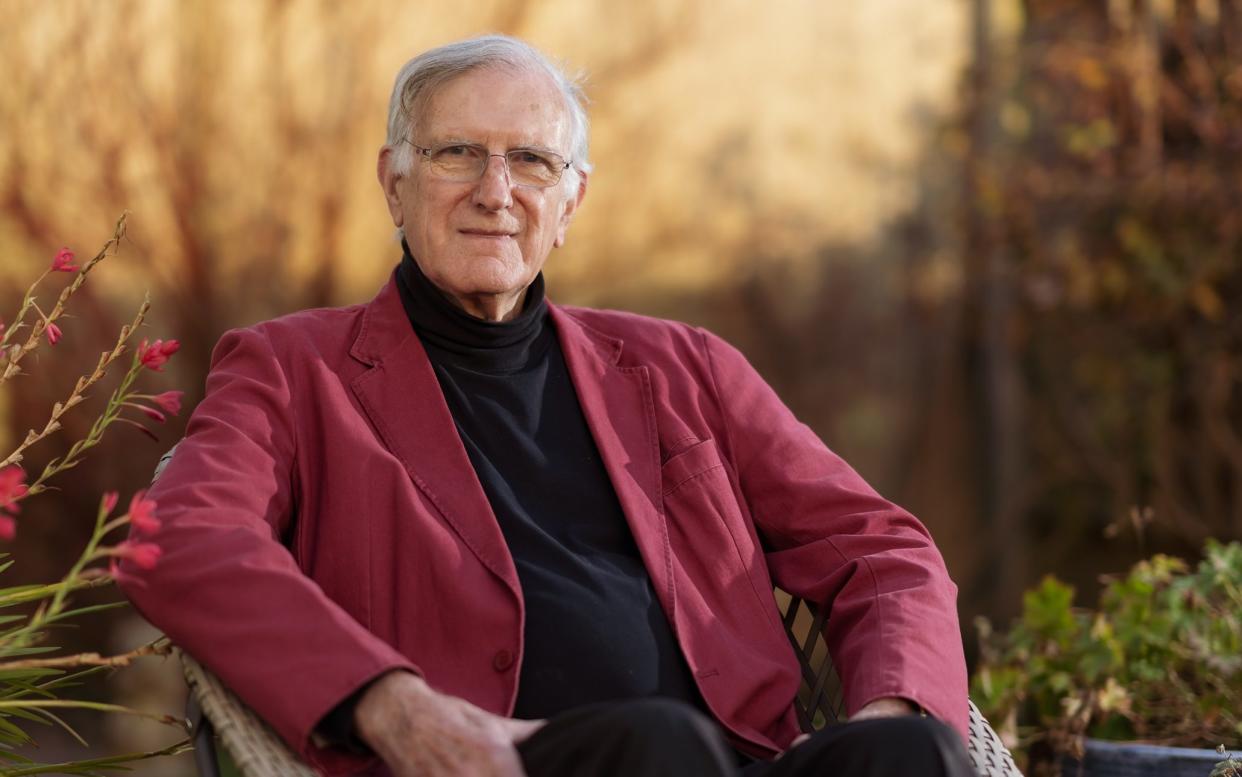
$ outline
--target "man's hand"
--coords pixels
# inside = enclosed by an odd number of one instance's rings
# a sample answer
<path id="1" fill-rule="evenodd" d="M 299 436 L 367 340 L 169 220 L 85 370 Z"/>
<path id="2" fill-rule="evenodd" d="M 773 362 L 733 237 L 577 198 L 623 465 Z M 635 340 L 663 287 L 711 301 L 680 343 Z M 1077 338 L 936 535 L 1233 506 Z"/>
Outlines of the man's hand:
<path id="1" fill-rule="evenodd" d="M 533 734 L 545 722 L 509 719 L 486 712 L 463 700 L 434 691 L 419 677 L 406 671 L 394 671 L 380 678 L 364 694 L 354 711 L 357 734 L 385 761 L 395 777 L 437 777 L 455 775 L 466 777 L 525 777 L 515 745 Z"/>
<path id="2" fill-rule="evenodd" d="M 905 699 L 897 697 L 883 697 L 870 702 L 849 718 L 849 722 L 878 718 L 893 717 L 916 714 L 918 710 L 915 705 Z M 777 756 L 778 758 L 811 738 L 811 734 L 804 733 L 797 736 L 792 742 L 788 749 Z"/>
<path id="3" fill-rule="evenodd" d="M 883 697 L 870 702 L 849 718 L 850 722 L 879 718 L 894 717 L 917 714 L 917 709 L 914 704 L 905 699 L 897 697 Z"/>

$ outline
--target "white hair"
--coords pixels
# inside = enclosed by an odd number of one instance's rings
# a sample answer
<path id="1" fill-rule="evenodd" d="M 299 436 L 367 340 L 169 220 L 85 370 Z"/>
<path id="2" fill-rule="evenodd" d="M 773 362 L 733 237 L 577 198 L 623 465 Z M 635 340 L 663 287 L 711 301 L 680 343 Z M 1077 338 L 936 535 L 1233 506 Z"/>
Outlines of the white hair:
<path id="1" fill-rule="evenodd" d="M 509 36 L 487 35 L 445 45 L 425 52 L 407 62 L 398 73 L 390 99 L 386 147 L 392 152 L 392 170 L 401 175 L 409 175 L 414 159 L 414 151 L 407 142 L 422 112 L 438 89 L 454 79 L 476 69 L 499 66 L 544 73 L 550 77 L 562 95 L 570 122 L 570 153 L 572 166 L 563 177 L 567 193 L 577 189 L 579 171 L 589 172 L 591 168 L 588 158 L 588 118 L 584 107 L 585 97 L 577 79 L 569 77 L 558 65 L 528 43 Z"/>

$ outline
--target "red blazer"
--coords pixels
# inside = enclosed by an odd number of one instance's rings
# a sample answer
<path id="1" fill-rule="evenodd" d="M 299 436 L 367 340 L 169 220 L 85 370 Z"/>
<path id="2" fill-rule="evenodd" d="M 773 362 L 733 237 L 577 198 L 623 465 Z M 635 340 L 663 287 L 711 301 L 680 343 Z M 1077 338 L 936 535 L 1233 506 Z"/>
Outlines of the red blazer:
<path id="1" fill-rule="evenodd" d="M 306 311 L 224 334 L 214 352 L 205 397 L 190 419 L 186 437 L 150 495 L 158 503 L 164 557 L 151 572 L 124 565 L 121 586 L 143 614 L 236 690 L 292 747 L 329 774 L 347 771 L 359 762 L 313 744 L 312 729 L 331 708 L 370 679 L 396 666 L 419 672 L 434 687 L 501 715 L 512 712 L 522 656 L 523 600 L 511 556 L 454 426 L 433 371 L 390 281 L 370 304 Z M 800 671 L 778 616 L 772 585 L 831 607 L 826 636 L 843 681 L 848 712 L 884 695 L 910 698 L 966 736 L 968 692 L 952 582 L 923 524 L 882 498 L 793 415 L 735 349 L 700 328 L 618 312 L 549 306 L 579 401 L 663 606 L 708 706 L 740 747 L 762 755 L 784 749 L 798 732 L 792 705 Z"/>

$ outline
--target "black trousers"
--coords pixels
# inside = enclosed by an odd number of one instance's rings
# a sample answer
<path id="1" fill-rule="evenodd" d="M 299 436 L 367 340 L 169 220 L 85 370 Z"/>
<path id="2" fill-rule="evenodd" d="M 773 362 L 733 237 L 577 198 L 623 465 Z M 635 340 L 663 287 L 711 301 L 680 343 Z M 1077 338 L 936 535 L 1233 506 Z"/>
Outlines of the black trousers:
<path id="1" fill-rule="evenodd" d="M 688 705 L 660 698 L 593 705 L 557 716 L 518 748 L 529 777 L 976 777 L 959 736 L 946 725 L 933 719 L 914 716 L 871 720 L 826 727 L 776 761 L 755 761 L 729 748 L 718 725 Z"/>

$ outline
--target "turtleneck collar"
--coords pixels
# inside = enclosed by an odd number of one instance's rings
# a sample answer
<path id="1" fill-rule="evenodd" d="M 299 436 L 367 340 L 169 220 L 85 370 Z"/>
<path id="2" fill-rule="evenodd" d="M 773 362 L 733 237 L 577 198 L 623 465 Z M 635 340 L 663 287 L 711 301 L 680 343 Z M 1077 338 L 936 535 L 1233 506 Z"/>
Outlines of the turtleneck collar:
<path id="1" fill-rule="evenodd" d="M 551 329 L 548 320 L 543 277 L 541 272 L 527 289 L 522 310 L 515 318 L 504 322 L 491 322 L 472 316 L 453 303 L 424 275 L 403 240 L 404 255 L 397 272 L 398 291 L 408 317 L 433 362 L 460 366 L 483 372 L 506 372 L 518 369 L 543 355 L 550 339 Z"/>

